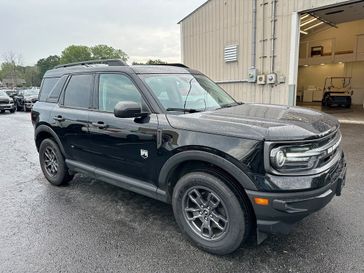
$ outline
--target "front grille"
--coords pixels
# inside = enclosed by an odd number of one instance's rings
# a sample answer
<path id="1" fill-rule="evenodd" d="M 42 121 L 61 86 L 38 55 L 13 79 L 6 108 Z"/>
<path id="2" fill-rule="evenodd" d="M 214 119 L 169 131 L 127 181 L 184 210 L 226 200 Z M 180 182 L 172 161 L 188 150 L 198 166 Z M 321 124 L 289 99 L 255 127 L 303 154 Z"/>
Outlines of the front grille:
<path id="1" fill-rule="evenodd" d="M 342 138 L 340 131 L 337 131 L 337 132 L 328 137 L 322 141 L 318 141 L 319 148 L 318 146 L 315 150 L 320 151 L 320 155 L 319 160 L 317 166 L 319 168 L 329 163 L 333 160 L 339 151 Z"/>
<path id="2" fill-rule="evenodd" d="M 1 99 L 0 102 L 0 104 L 9 104 L 10 103 L 9 99 Z"/>

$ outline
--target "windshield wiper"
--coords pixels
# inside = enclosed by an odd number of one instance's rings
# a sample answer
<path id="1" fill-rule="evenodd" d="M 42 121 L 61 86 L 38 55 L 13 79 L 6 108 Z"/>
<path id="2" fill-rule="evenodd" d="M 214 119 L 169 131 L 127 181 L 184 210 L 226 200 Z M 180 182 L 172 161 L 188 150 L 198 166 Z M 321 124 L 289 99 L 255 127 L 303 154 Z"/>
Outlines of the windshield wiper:
<path id="1" fill-rule="evenodd" d="M 187 113 L 194 113 L 201 112 L 201 110 L 194 109 L 182 108 L 167 108 L 166 111 L 173 111 Z"/>
<path id="2" fill-rule="evenodd" d="M 238 102 L 234 102 L 232 103 L 231 103 L 223 105 L 219 108 L 217 109 L 228 108 L 235 106 L 241 105 L 244 103 Z"/>

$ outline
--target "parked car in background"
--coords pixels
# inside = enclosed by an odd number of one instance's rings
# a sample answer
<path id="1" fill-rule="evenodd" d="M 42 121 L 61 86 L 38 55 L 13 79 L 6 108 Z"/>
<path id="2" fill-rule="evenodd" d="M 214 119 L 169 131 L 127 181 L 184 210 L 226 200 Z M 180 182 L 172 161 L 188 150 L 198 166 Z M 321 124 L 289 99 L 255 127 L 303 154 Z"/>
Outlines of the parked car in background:
<path id="1" fill-rule="evenodd" d="M 9 97 L 11 97 L 13 100 L 16 95 L 17 95 L 18 91 L 14 89 L 3 89 L 3 91 L 5 91 Z"/>
<path id="2" fill-rule="evenodd" d="M 5 91 L 1 90 L 0 91 L 0 112 L 3 113 L 7 110 L 13 113 L 15 112 L 16 108 L 14 104 L 14 100 L 10 97 L 9 96 Z"/>
<path id="3" fill-rule="evenodd" d="M 33 88 L 31 89 L 19 90 L 17 95 L 14 98 L 17 110 L 26 111 L 30 111 L 35 103 L 36 102 L 38 101 L 39 89 L 40 88 Z"/>

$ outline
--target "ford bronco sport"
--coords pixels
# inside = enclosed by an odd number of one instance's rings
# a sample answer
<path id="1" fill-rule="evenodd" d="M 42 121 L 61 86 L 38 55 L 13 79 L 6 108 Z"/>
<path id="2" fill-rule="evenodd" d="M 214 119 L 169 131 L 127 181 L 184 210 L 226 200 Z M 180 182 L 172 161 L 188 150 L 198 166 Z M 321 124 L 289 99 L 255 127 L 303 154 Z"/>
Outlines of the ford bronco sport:
<path id="1" fill-rule="evenodd" d="M 199 247 L 208 252 L 221 255 L 234 252 L 252 233 L 256 231 L 258 243 L 262 242 L 269 233 L 287 233 L 294 223 L 325 206 L 334 196 L 340 194 L 345 181 L 346 165 L 341 145 L 341 135 L 338 121 L 329 115 L 299 107 L 238 103 L 212 81 L 199 72 L 181 65 L 129 66 L 118 60 L 105 60 L 64 65 L 48 71 L 44 76 L 38 101 L 32 110 L 31 116 L 35 131 L 35 141 L 39 154 L 41 168 L 47 180 L 54 185 L 61 185 L 72 179 L 73 175 L 78 172 L 141 194 L 172 204 L 175 218 L 183 234 Z"/>

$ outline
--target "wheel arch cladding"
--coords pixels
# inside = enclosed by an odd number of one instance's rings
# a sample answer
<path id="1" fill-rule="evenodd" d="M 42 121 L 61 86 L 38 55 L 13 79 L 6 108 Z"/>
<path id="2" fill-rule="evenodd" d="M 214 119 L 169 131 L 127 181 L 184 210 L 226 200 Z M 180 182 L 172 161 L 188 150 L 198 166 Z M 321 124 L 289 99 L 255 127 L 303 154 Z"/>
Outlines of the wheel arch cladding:
<path id="1" fill-rule="evenodd" d="M 170 185 L 171 179 L 175 174 L 175 171 L 181 171 L 180 167 L 192 162 L 196 164 L 194 169 L 198 169 L 201 165 L 205 164 L 206 165 L 215 166 L 228 174 L 244 189 L 255 190 L 257 189 L 255 185 L 247 175 L 239 168 L 234 164 L 226 159 L 214 154 L 208 152 L 202 151 L 184 151 L 174 155 L 166 161 L 160 172 L 158 180 L 158 187 L 163 190 L 169 195 L 171 189 L 175 185 Z"/>
<path id="2" fill-rule="evenodd" d="M 57 135 L 49 126 L 45 125 L 39 125 L 35 130 L 35 141 L 37 150 L 39 151 L 39 148 L 42 141 L 47 138 L 51 138 L 56 142 L 60 149 L 63 155 L 65 155 L 65 151 L 61 142 L 58 136 Z"/>

